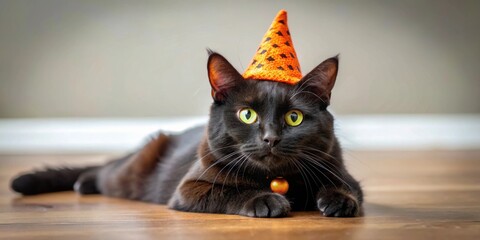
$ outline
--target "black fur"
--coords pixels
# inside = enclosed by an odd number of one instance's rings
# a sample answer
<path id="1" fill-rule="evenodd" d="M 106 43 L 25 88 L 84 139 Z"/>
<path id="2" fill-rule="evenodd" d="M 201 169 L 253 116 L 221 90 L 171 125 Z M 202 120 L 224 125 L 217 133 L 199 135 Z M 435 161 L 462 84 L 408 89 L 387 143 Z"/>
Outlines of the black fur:
<path id="1" fill-rule="evenodd" d="M 95 169 L 98 167 L 83 167 L 81 168 L 50 168 L 42 171 L 38 171 L 21 175 L 12 180 L 11 184 L 11 188 L 15 191 L 21 193 L 25 195 L 32 195 L 44 193 L 62 191 L 66 191 L 73 190 L 74 184 L 82 173 L 90 171 Z"/>
<path id="2" fill-rule="evenodd" d="M 363 196 L 359 183 L 345 170 L 341 149 L 333 130 L 333 117 L 327 110 L 338 69 L 338 57 L 327 59 L 304 77 L 298 84 L 292 85 L 276 82 L 244 79 L 220 54 L 209 52 L 208 68 L 213 100 L 208 126 L 191 129 L 177 135 L 159 134 L 137 152 L 97 168 L 38 172 L 21 176 L 12 182 L 12 189 L 23 194 L 35 194 L 53 191 L 71 190 L 74 182 L 76 191 L 85 194 L 100 192 L 105 195 L 165 204 L 174 209 L 186 211 L 237 214 L 254 217 L 285 217 L 292 210 L 320 210 L 325 216 L 340 217 L 360 216 L 362 208 Z M 280 176 L 288 180 L 290 188 L 286 195 L 272 193 L 269 186 L 271 180 Z M 305 117 L 299 126 L 293 127 L 285 124 L 285 114 L 292 109 L 301 111 Z M 237 113 L 244 108 L 254 109 L 258 115 L 258 120 L 252 124 L 241 123 Z"/>

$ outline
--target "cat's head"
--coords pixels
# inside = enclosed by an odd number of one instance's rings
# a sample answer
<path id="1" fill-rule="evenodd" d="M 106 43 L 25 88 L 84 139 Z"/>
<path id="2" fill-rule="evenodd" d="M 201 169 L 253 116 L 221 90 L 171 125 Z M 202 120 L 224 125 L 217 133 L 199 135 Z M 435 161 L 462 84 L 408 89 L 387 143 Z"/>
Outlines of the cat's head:
<path id="1" fill-rule="evenodd" d="M 338 57 L 330 58 L 321 63 L 294 85 L 272 81 L 244 79 L 240 73 L 222 56 L 211 51 L 208 61 L 208 74 L 212 90 L 213 103 L 211 109 L 208 131 L 208 140 L 209 148 L 218 160 L 226 164 L 239 164 L 247 162 L 265 171 L 280 174 L 295 166 L 294 161 L 304 158 L 313 158 L 329 152 L 334 142 L 333 125 L 333 117 L 327 110 L 330 100 L 338 69 Z"/>

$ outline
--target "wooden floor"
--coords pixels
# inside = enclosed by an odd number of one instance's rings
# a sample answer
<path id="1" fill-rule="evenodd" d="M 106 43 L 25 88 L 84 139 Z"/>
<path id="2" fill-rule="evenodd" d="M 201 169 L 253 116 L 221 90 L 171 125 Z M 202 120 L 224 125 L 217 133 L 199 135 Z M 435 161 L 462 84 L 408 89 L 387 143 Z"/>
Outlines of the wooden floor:
<path id="1" fill-rule="evenodd" d="M 80 196 L 70 192 L 24 197 L 13 194 L 8 187 L 9 181 L 16 173 L 36 167 L 59 164 L 85 164 L 105 161 L 108 156 L 104 155 L 36 156 L 0 156 L 0 238 L 9 239 L 172 239 L 385 239 L 480 239 L 480 151 L 466 151 L 462 152 L 351 152 L 346 154 L 349 169 L 361 181 L 366 193 L 365 216 L 359 218 L 339 219 L 322 217 L 318 212 L 303 212 L 293 213 L 290 217 L 281 219 L 256 219 L 231 215 L 187 213 L 170 210 L 164 206 L 97 196 Z"/>

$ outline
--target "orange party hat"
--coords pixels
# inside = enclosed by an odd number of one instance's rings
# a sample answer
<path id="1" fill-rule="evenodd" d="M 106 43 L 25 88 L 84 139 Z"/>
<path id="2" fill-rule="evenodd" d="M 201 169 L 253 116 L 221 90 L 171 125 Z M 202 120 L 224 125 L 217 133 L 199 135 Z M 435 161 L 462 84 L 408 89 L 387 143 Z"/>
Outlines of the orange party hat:
<path id="1" fill-rule="evenodd" d="M 264 36 L 262 41 L 250 65 L 242 75 L 246 79 L 268 80 L 292 84 L 296 84 L 302 77 L 299 64 L 296 53 L 294 49 L 287 23 L 287 12 L 284 10 L 280 10 L 271 25 L 269 29 Z"/>

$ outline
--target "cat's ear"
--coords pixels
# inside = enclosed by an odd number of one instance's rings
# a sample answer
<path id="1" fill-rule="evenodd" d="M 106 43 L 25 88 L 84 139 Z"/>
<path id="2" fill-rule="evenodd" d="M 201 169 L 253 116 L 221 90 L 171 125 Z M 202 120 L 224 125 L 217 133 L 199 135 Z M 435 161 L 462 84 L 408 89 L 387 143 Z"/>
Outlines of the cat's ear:
<path id="1" fill-rule="evenodd" d="M 226 98 L 230 90 L 235 87 L 239 80 L 243 79 L 240 74 L 224 57 L 217 53 L 208 50 L 209 55 L 208 64 L 208 75 L 212 91 L 211 90 L 212 98 L 217 102 L 223 102 Z"/>
<path id="2" fill-rule="evenodd" d="M 301 81 L 297 84 L 297 88 L 299 88 L 299 91 L 308 91 L 312 93 L 322 101 L 325 105 L 325 107 L 329 105 L 331 96 L 331 92 L 333 88 L 335 83 L 338 70 L 338 66 L 339 60 L 338 61 L 338 55 L 324 61 L 303 77 Z"/>

